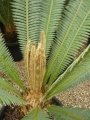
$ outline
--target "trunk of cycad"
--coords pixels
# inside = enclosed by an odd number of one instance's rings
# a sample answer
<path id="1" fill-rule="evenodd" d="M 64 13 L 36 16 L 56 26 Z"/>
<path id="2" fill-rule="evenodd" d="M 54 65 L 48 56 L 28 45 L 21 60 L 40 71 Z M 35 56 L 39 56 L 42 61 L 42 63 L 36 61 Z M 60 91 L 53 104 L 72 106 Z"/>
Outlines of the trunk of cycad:
<path id="1" fill-rule="evenodd" d="M 27 80 L 29 87 L 28 85 L 27 95 L 25 95 L 25 97 L 31 107 L 33 108 L 37 106 L 41 106 L 40 105 L 42 102 L 43 93 L 42 86 L 43 81 L 46 69 L 46 63 L 45 48 L 45 33 L 43 32 L 41 32 L 40 39 L 40 43 L 39 41 L 37 48 L 36 45 L 33 43 L 28 42 L 26 47 L 25 58 L 25 62 L 27 74 Z"/>

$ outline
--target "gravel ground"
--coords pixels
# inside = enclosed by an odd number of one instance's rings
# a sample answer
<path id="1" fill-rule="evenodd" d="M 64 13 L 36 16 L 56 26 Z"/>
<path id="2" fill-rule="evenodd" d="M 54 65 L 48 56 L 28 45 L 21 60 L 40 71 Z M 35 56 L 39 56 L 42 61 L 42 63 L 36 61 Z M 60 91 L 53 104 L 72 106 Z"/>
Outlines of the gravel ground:
<path id="1" fill-rule="evenodd" d="M 88 82 L 83 82 L 85 83 L 80 84 L 76 87 L 72 89 L 62 93 L 57 96 L 58 99 L 59 97 L 59 100 L 65 105 L 63 106 L 67 106 L 72 107 L 70 106 L 75 107 L 86 108 L 90 108 L 90 81 L 86 81 Z"/>
<path id="2" fill-rule="evenodd" d="M 90 80 L 88 81 L 87 81 L 84 83 L 79 84 L 78 86 L 72 89 L 65 92 L 59 94 L 57 97 L 63 104 L 64 106 L 68 106 L 71 107 L 69 106 L 75 107 L 90 108 Z M 27 78 L 25 77 L 25 73 L 24 69 L 25 69 L 23 65 L 24 63 L 22 60 L 21 62 L 17 62 L 16 65 L 18 66 L 20 73 L 22 77 L 22 79 L 23 79 Z"/>

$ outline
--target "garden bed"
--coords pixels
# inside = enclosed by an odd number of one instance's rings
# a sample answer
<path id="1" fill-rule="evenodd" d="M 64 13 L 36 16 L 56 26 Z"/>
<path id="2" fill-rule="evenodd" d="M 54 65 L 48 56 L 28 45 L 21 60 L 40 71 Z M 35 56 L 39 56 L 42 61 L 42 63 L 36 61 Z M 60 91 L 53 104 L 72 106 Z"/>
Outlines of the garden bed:
<path id="1" fill-rule="evenodd" d="M 4 114 L 4 118 L 1 120 L 21 120 L 24 116 L 23 112 L 21 112 L 19 107 L 17 106 L 14 107 L 14 106 L 10 107 L 7 107 L 5 113 Z"/>
<path id="2" fill-rule="evenodd" d="M 61 100 L 61 101 L 64 105 L 65 106 L 79 107 L 82 108 L 90 108 L 90 81 L 86 81 L 88 82 L 82 83 L 73 89 L 67 91 L 62 93 L 61 94 L 56 97 Z"/>

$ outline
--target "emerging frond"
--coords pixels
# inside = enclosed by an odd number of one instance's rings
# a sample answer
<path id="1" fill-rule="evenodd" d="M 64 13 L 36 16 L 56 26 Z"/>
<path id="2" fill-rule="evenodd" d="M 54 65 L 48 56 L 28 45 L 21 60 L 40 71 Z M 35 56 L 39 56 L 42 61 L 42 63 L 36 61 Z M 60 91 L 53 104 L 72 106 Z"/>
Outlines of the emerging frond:
<path id="1" fill-rule="evenodd" d="M 90 116 L 90 115 L 89 112 L 90 114 L 90 109 L 86 109 L 76 108 L 70 108 L 66 107 L 68 108 L 62 107 L 63 108 L 56 106 L 58 107 L 54 106 L 52 106 L 48 108 L 49 112 L 53 114 L 51 115 L 53 115 L 55 120 L 89 120 Z"/>
<path id="2" fill-rule="evenodd" d="M 50 120 L 48 115 L 47 112 L 39 108 L 36 108 L 29 113 L 27 113 L 29 114 L 22 119 L 23 120 Z"/>
<path id="3" fill-rule="evenodd" d="M 56 44 L 53 49 L 52 54 L 50 58 L 48 63 L 46 75 L 45 80 L 47 82 L 49 78 L 49 85 L 50 85 L 55 81 L 58 76 L 58 75 L 62 74 L 65 70 L 75 58 L 77 55 L 79 50 L 84 46 L 85 42 L 87 42 L 87 39 L 89 35 L 90 29 L 90 1 L 88 0 L 74 0 L 76 1 L 71 0 L 69 4 L 66 9 L 62 19 L 62 23 L 60 27 L 57 32 Z"/>
<path id="4" fill-rule="evenodd" d="M 11 80 L 11 82 L 15 82 L 18 86 L 19 84 L 19 88 L 20 86 L 23 90 L 24 88 L 23 83 L 20 79 L 20 77 L 17 70 L 16 69 L 15 65 L 13 61 L 9 52 L 8 51 L 8 50 L 5 45 L 4 40 L 1 34 L 0 35 L 0 71 L 4 72 Z"/>
<path id="5" fill-rule="evenodd" d="M 21 48 L 24 53 L 25 47 L 28 41 L 33 42 L 31 41 L 35 42 L 39 40 L 40 30 L 40 14 L 41 0 L 13 0 L 14 2 L 12 3 L 13 11 L 13 15 L 17 29 L 19 36 L 19 40 L 21 47 Z"/>
<path id="6" fill-rule="evenodd" d="M 55 36 L 55 32 L 58 26 L 59 21 L 61 17 L 62 9 L 63 11 L 64 1 L 66 0 L 42 0 L 42 8 L 41 17 L 42 15 L 41 20 L 41 29 L 45 31 L 46 39 L 46 55 L 48 56 L 50 52 L 53 42 L 53 40 Z"/>
<path id="7" fill-rule="evenodd" d="M 28 42 L 26 46 L 25 57 L 25 63 L 27 74 L 27 78 L 29 86 L 31 86 L 31 87 L 33 90 L 38 89 L 40 90 L 41 89 L 44 76 L 46 68 L 46 64 L 45 49 L 45 41 L 46 41 L 45 37 L 45 33 L 43 32 L 42 31 L 40 37 L 40 41 L 37 46 L 36 48 L 36 44 L 33 44 L 32 42 L 31 46 L 29 41 L 29 44 Z"/>
<path id="8" fill-rule="evenodd" d="M 13 104 L 18 105 L 26 105 L 26 102 L 22 97 L 14 95 L 15 94 L 11 94 L 5 90 L 1 89 L 0 90 L 0 104 L 3 105 L 9 105 Z"/>
<path id="9" fill-rule="evenodd" d="M 50 98 L 52 96 L 68 89 L 69 88 L 70 88 L 78 84 L 79 83 L 89 79 L 90 77 L 90 59 L 89 61 L 90 57 L 90 46 L 88 46 L 82 54 L 73 62 L 61 76 L 53 83 L 49 89 L 46 94 L 46 98 Z"/>

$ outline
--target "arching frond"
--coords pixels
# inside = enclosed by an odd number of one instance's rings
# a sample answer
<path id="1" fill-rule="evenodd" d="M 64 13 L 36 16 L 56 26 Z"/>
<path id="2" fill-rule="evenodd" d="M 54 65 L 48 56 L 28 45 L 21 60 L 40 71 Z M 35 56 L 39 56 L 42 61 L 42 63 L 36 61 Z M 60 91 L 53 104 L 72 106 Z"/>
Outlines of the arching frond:
<path id="1" fill-rule="evenodd" d="M 13 94 L 20 95 L 19 91 L 8 81 L 5 79 L 0 77 L 0 88 L 5 90 Z"/>
<path id="2" fill-rule="evenodd" d="M 18 105 L 25 105 L 26 103 L 26 101 L 22 98 L 18 96 L 16 96 L 12 94 L 11 94 L 5 90 L 1 89 L 0 90 L 0 104 L 3 105 L 9 105 L 13 104 Z"/>
<path id="3" fill-rule="evenodd" d="M 23 83 L 20 79 L 20 77 L 17 70 L 16 69 L 15 65 L 13 61 L 9 52 L 8 51 L 8 50 L 5 45 L 4 40 L 2 37 L 1 33 L 0 35 L 0 71 L 4 72 L 11 80 L 11 82 L 15 82 L 18 86 L 19 84 L 19 88 L 20 86 L 23 90 L 24 88 Z"/>
<path id="4" fill-rule="evenodd" d="M 13 15 L 17 29 L 19 36 L 19 40 L 21 47 L 22 51 L 24 51 L 26 46 L 26 43 L 29 41 L 35 42 L 39 40 L 40 30 L 40 14 L 41 0 L 13 0 L 14 2 L 12 3 L 13 11 Z"/>
<path id="5" fill-rule="evenodd" d="M 56 44 L 53 49 L 52 54 L 50 58 L 48 63 L 46 76 L 45 79 L 46 83 L 49 78 L 49 85 L 53 83 L 53 81 L 55 81 L 58 75 L 62 74 L 62 73 L 69 65 L 75 58 L 75 57 L 78 53 L 78 49 L 79 51 L 81 47 L 82 48 L 85 43 L 86 42 L 89 35 L 90 29 L 90 1 L 88 0 L 74 0 L 76 1 L 71 0 L 69 4 L 66 9 L 64 14 L 65 14 L 62 19 L 62 24 L 60 28 L 58 29 L 57 34 Z"/>
<path id="6" fill-rule="evenodd" d="M 70 88 L 73 87 L 79 83 L 85 81 L 85 80 L 89 80 L 90 76 L 90 46 L 88 46 L 82 54 L 69 66 L 71 67 L 68 67 L 66 71 L 54 82 L 46 93 L 46 99 L 50 99 L 53 95 L 57 94 Z"/>
<path id="7" fill-rule="evenodd" d="M 53 40 L 55 36 L 55 32 L 58 26 L 59 21 L 61 17 L 62 9 L 63 11 L 64 1 L 66 0 L 42 0 L 42 8 L 41 17 L 42 15 L 41 22 L 41 29 L 44 30 L 46 37 L 46 54 L 48 57 L 51 48 L 52 46 Z"/>
<path id="8" fill-rule="evenodd" d="M 39 108 L 36 108 L 33 110 L 25 116 L 22 120 L 50 120 L 48 115 L 47 112 Z"/>
<path id="9" fill-rule="evenodd" d="M 90 114 L 90 109 L 75 108 L 71 108 L 65 107 L 67 108 L 63 107 L 55 106 L 50 106 L 48 109 L 50 113 L 52 113 L 55 119 L 56 120 L 89 120 L 90 116 L 90 115 L 89 112 Z"/>

